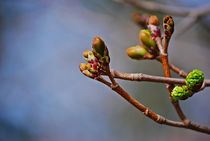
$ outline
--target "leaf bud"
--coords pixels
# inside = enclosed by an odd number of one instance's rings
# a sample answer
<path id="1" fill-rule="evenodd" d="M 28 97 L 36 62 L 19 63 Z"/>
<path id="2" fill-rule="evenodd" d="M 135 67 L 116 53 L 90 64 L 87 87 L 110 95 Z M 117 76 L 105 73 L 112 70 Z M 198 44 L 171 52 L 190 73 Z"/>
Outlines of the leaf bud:
<path id="1" fill-rule="evenodd" d="M 97 37 L 94 37 L 92 44 L 93 51 L 92 51 L 95 56 L 99 61 L 101 64 L 105 65 L 109 64 L 110 60 L 108 50 L 104 42 L 101 38 L 96 36 Z"/>
<path id="2" fill-rule="evenodd" d="M 144 45 L 149 49 L 152 47 L 157 47 L 156 42 L 152 39 L 151 32 L 147 29 L 143 29 L 145 30 L 140 30 L 139 34 L 139 38 Z"/>
<path id="3" fill-rule="evenodd" d="M 174 87 L 174 88 L 171 93 L 171 95 L 172 99 L 176 101 L 180 100 L 184 100 L 191 96 L 192 96 L 193 93 L 192 92 L 189 88 L 188 86 L 184 85 L 182 86 L 178 86 Z"/>
<path id="4" fill-rule="evenodd" d="M 170 16 L 165 16 L 163 19 L 163 26 L 164 32 L 167 38 L 171 38 L 172 35 L 174 31 L 174 22 L 172 17 Z"/>
<path id="5" fill-rule="evenodd" d="M 195 69 L 194 70 L 190 72 L 187 76 L 185 80 L 187 85 L 189 86 L 191 90 L 195 92 L 200 89 L 203 83 L 204 79 L 204 74 L 201 70 Z"/>
<path id="6" fill-rule="evenodd" d="M 132 59 L 139 60 L 152 58 L 153 56 L 150 54 L 149 53 L 143 46 L 137 45 L 138 46 L 134 46 L 127 48 L 126 52 L 128 56 Z"/>

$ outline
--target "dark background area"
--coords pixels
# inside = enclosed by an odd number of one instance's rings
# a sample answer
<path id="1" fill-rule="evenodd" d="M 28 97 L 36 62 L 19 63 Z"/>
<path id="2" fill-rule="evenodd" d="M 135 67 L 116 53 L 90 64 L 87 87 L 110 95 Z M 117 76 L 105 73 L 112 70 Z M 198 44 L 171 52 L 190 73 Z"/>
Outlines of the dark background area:
<path id="1" fill-rule="evenodd" d="M 128 58 L 125 53 L 125 49 L 130 46 L 138 43 L 138 36 L 139 28 L 131 21 L 131 14 L 138 10 L 126 5 L 122 5 L 111 0 L 1 0 L 0 3 L 0 141 L 117 141 L 133 141 L 137 140 L 154 141 L 195 141 L 199 140 L 206 141 L 210 141 L 210 136 L 192 131 L 188 130 L 159 125 L 147 118 L 141 113 L 105 86 L 97 82 L 87 78 L 81 74 L 78 67 L 80 62 L 84 62 L 82 56 L 83 50 L 91 48 L 91 41 L 94 36 L 99 35 L 104 39 L 108 46 L 111 58 L 111 67 L 115 69 L 127 72 L 140 72 L 155 75 L 162 75 L 162 69 L 160 63 L 153 61 L 134 61 Z M 210 64 L 209 57 L 210 51 L 209 16 L 207 16 L 186 31 L 181 36 L 172 39 L 169 50 L 170 56 L 170 61 L 183 69 L 187 71 L 198 68 L 204 71 L 206 78 L 210 78 Z M 164 85 L 160 84 L 144 82 L 139 83 L 133 82 L 118 81 L 126 90 L 143 103 L 158 113 L 172 119 L 179 119 L 168 99 L 168 95 Z M 194 121 L 210 126 L 210 112 L 209 108 L 210 94 L 210 88 L 206 89 L 188 100 L 181 102 L 184 110 L 188 117 Z M 165 1 L 163 0 L 159 2 L 171 5 L 194 7 L 210 2 L 207 0 L 179 0 Z M 184 18 L 174 17 L 175 23 L 178 23 Z M 179 76 L 173 74 L 174 78 Z M 165 15 L 157 14 L 161 17 Z"/>

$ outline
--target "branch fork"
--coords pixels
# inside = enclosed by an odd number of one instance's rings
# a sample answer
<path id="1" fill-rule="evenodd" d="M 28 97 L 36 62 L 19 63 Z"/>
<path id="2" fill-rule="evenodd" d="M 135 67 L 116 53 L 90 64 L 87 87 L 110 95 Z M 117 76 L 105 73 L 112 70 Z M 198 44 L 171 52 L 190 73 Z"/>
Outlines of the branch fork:
<path id="1" fill-rule="evenodd" d="M 83 54 L 84 57 L 88 64 L 80 63 L 80 71 L 89 78 L 94 79 L 104 84 L 110 88 L 118 94 L 128 102 L 140 111 L 147 117 L 159 124 L 162 124 L 174 127 L 190 129 L 196 131 L 207 134 L 210 134 L 210 128 L 199 124 L 194 123 L 187 118 L 182 110 L 178 100 L 174 100 L 171 94 L 176 84 L 177 85 L 187 85 L 192 84 L 188 82 L 188 80 L 192 81 L 196 86 L 199 82 L 199 89 L 195 89 L 197 93 L 205 88 L 210 86 L 210 80 L 206 79 L 199 79 L 203 81 L 197 81 L 193 78 L 200 77 L 200 72 L 196 70 L 196 73 L 191 75 L 187 73 L 174 65 L 169 63 L 168 56 L 168 47 L 170 39 L 174 29 L 173 24 L 174 26 L 173 20 L 171 16 L 166 16 L 163 21 L 164 23 L 164 33 L 163 38 L 161 38 L 158 18 L 155 16 L 151 16 L 148 23 L 149 31 L 144 30 L 143 34 L 140 34 L 140 39 L 143 43 L 142 47 L 137 46 L 130 48 L 127 52 L 128 56 L 134 59 L 141 60 L 146 59 L 150 59 L 159 61 L 162 65 L 164 74 L 164 77 L 158 76 L 154 76 L 141 73 L 126 73 L 111 69 L 109 65 L 110 61 L 108 50 L 103 40 L 99 37 L 95 37 L 93 41 L 92 46 L 93 50 Z M 169 93 L 169 99 L 174 107 L 181 121 L 176 121 L 168 119 L 158 114 L 134 98 L 120 86 L 114 78 L 132 81 L 144 81 L 161 83 L 165 83 Z M 171 70 L 178 74 L 184 78 L 171 78 Z M 107 76 L 109 80 L 104 79 L 104 76 Z M 148 58 L 149 55 L 154 56 Z M 189 80 L 189 75 L 191 76 Z M 145 59 L 145 55 L 147 56 Z"/>

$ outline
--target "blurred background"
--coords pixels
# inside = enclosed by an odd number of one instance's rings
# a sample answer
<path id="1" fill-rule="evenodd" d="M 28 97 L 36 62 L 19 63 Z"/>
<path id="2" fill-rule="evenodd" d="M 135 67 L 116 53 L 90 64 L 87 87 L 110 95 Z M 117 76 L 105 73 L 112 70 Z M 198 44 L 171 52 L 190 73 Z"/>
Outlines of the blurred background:
<path id="1" fill-rule="evenodd" d="M 79 70 L 78 66 L 80 62 L 84 62 L 82 55 L 83 50 L 91 48 L 91 41 L 94 36 L 99 35 L 104 39 L 109 48 L 111 59 L 111 67 L 115 69 L 127 72 L 140 72 L 155 75 L 162 75 L 162 69 L 160 63 L 153 61 L 134 61 L 128 58 L 125 53 L 125 49 L 130 46 L 138 43 L 138 37 L 139 27 L 134 24 L 131 19 L 131 14 L 139 10 L 130 6 L 117 3 L 111 0 L 1 0 L 0 3 L 0 141 L 117 141 L 134 141 L 138 140 L 153 141 L 195 141 L 199 140 L 206 141 L 210 141 L 210 136 L 189 130 L 181 129 L 159 125 L 147 118 L 140 112 L 126 102 L 107 87 L 82 75 Z M 210 45 L 210 18 L 207 16 L 197 22 L 193 26 L 176 38 L 172 39 L 169 50 L 171 62 L 187 71 L 198 68 L 204 71 L 206 78 L 210 78 Z M 164 85 L 160 84 L 144 82 L 139 83 L 133 82 L 118 81 L 126 90 L 143 103 L 157 112 L 171 119 L 179 119 L 168 99 L 168 94 Z M 210 89 L 208 88 L 186 101 L 180 102 L 187 116 L 194 121 L 210 126 L 210 112 L 209 108 L 210 94 Z M 170 1 L 162 0 L 157 1 L 169 5 L 193 7 L 210 3 L 209 0 L 172 0 Z M 175 23 L 179 23 L 184 18 L 180 17 L 174 17 Z M 164 17 L 160 13 L 150 12 L 159 16 Z M 174 78 L 179 76 L 173 74 Z"/>

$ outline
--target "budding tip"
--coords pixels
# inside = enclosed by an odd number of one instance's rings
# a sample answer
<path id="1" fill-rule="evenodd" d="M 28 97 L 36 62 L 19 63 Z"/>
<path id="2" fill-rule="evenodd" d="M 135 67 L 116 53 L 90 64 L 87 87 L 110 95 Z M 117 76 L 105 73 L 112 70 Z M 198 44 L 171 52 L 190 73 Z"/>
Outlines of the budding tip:
<path id="1" fill-rule="evenodd" d="M 96 49 L 100 49 L 98 48 L 104 49 L 105 48 L 105 44 L 103 40 L 98 36 L 95 36 L 92 41 L 92 47 Z"/>
<path id="2" fill-rule="evenodd" d="M 81 72 L 86 76 L 90 78 L 93 78 L 94 76 L 89 70 L 85 70 Z"/>
<path id="3" fill-rule="evenodd" d="M 88 58 L 88 55 L 90 51 L 89 50 L 85 50 L 83 53 L 83 57 L 86 58 Z"/>
<path id="4" fill-rule="evenodd" d="M 93 52 L 96 57 L 99 57 L 99 55 L 103 57 L 103 56 L 107 54 L 106 50 L 106 46 L 103 40 L 98 36 L 97 36 L 93 38 L 92 44 Z"/>
<path id="5" fill-rule="evenodd" d="M 143 29 L 145 30 L 140 30 L 139 37 L 140 40 L 145 47 L 147 47 L 147 49 L 153 49 L 151 48 L 155 49 L 156 47 L 156 43 L 153 39 L 151 33 L 148 29 Z"/>
<path id="6" fill-rule="evenodd" d="M 149 24 L 158 26 L 159 24 L 159 20 L 157 16 L 153 15 L 149 17 L 149 21 L 148 22 Z"/>
<path id="7" fill-rule="evenodd" d="M 103 40 L 98 36 L 96 36 L 93 38 L 92 45 L 96 45 L 101 44 L 102 41 L 103 43 Z"/>
<path id="8" fill-rule="evenodd" d="M 163 23 L 170 24 L 170 25 L 174 24 L 173 18 L 170 16 L 168 15 L 163 18 Z"/>
<path id="9" fill-rule="evenodd" d="M 84 70 L 85 70 L 85 64 L 84 63 L 80 63 L 79 68 L 81 72 Z"/>
<path id="10" fill-rule="evenodd" d="M 172 99 L 176 101 L 181 100 L 185 100 L 190 97 L 192 96 L 192 92 L 189 88 L 188 86 L 184 85 L 182 86 L 178 86 L 174 87 L 174 89 L 172 91 L 171 95 Z"/>

